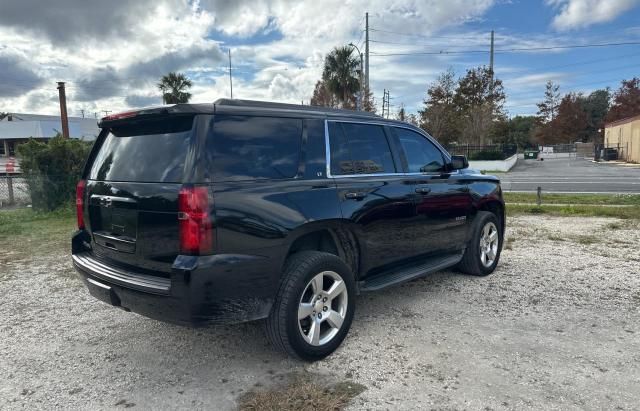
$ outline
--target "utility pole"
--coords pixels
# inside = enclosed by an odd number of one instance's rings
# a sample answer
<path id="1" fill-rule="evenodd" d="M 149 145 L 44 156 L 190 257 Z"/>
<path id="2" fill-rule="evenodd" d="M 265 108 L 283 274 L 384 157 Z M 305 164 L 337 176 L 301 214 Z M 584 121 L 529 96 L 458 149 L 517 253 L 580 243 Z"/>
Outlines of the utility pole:
<path id="1" fill-rule="evenodd" d="M 109 115 L 109 113 L 113 112 L 110 110 L 102 110 L 103 114 L 104 112 L 105 117 Z"/>
<path id="2" fill-rule="evenodd" d="M 384 89 L 383 92 L 382 110 L 382 117 L 384 118 L 385 111 L 386 97 L 386 89 Z"/>
<path id="3" fill-rule="evenodd" d="M 368 98 L 370 88 L 369 85 L 369 28 L 368 11 L 365 14 L 365 98 Z"/>
<path id="4" fill-rule="evenodd" d="M 67 110 L 66 99 L 65 86 L 65 82 L 57 82 L 58 86 L 57 88 L 59 92 L 60 111 L 61 115 L 61 121 L 63 133 L 63 137 L 68 140 L 69 136 L 69 130 Z"/>
<path id="5" fill-rule="evenodd" d="M 490 57 L 490 64 L 489 68 L 490 70 L 491 82 L 490 87 L 493 92 L 494 69 L 494 30 L 492 30 L 491 33 Z"/>
<path id="6" fill-rule="evenodd" d="M 233 92 L 232 79 L 232 75 L 231 54 L 230 49 L 228 49 L 229 65 L 229 71 L 230 89 L 230 98 L 233 99 Z"/>

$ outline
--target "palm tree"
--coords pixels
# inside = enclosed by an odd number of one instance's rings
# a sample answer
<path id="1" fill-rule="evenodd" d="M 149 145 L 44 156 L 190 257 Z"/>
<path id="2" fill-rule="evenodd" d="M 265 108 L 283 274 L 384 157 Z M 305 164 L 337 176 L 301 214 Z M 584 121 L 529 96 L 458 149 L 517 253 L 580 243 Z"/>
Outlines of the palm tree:
<path id="1" fill-rule="evenodd" d="M 169 72 L 167 75 L 163 76 L 157 85 L 159 90 L 162 92 L 163 103 L 166 104 L 188 103 L 192 95 L 187 90 L 192 86 L 192 82 L 182 73 Z"/>
<path id="2" fill-rule="evenodd" d="M 334 94 L 344 107 L 352 105 L 355 100 L 355 94 L 360 88 L 358 77 L 359 60 L 351 56 L 353 48 L 346 46 L 335 48 L 325 59 L 323 74 L 322 78 L 329 91 Z"/>

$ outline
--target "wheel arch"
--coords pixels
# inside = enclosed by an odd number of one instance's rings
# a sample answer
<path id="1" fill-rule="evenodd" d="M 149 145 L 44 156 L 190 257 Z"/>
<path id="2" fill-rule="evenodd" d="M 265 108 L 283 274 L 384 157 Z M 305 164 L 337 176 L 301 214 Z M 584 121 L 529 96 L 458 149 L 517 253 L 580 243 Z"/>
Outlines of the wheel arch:
<path id="1" fill-rule="evenodd" d="M 497 218 L 500 225 L 500 228 L 503 234 L 505 229 L 505 207 L 504 202 L 496 198 L 497 199 L 489 199 L 479 204 L 477 210 L 480 211 L 485 211 L 493 213 Z"/>
<path id="2" fill-rule="evenodd" d="M 333 221 L 312 222 L 299 227 L 288 234 L 289 240 L 286 253 L 281 264 L 283 268 L 288 257 L 300 251 L 321 251 L 330 253 L 336 255 L 348 265 L 357 279 L 359 275 L 360 263 L 362 251 L 360 245 L 354 232 L 355 227 L 350 227 L 347 222 L 340 220 L 331 220 Z"/>

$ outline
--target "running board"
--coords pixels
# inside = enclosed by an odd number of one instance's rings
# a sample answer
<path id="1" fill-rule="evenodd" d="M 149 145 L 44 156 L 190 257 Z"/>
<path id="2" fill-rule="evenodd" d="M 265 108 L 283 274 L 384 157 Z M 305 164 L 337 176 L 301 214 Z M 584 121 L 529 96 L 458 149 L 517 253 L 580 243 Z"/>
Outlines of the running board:
<path id="1" fill-rule="evenodd" d="M 448 268 L 458 263 L 463 258 L 463 253 L 456 253 L 447 255 L 443 257 L 435 257 L 427 260 L 421 264 L 404 268 L 399 271 L 390 271 L 378 274 L 369 279 L 359 282 L 359 290 L 362 292 L 374 291 L 405 282 Z"/>

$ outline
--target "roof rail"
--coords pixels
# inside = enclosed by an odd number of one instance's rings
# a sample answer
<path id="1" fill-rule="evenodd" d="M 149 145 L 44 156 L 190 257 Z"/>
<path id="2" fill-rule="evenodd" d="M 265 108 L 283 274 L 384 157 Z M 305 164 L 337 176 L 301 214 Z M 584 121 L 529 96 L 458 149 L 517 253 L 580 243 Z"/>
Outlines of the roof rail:
<path id="1" fill-rule="evenodd" d="M 244 107 L 266 108 L 287 110 L 310 111 L 332 113 L 346 115 L 352 115 L 365 116 L 380 117 L 374 113 L 363 111 L 357 111 L 342 109 L 337 109 L 319 106 L 314 106 L 294 104 L 251 100 L 236 99 L 220 98 L 214 102 L 214 105 Z"/>

